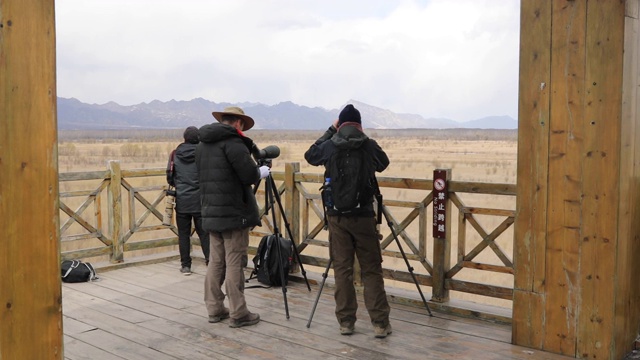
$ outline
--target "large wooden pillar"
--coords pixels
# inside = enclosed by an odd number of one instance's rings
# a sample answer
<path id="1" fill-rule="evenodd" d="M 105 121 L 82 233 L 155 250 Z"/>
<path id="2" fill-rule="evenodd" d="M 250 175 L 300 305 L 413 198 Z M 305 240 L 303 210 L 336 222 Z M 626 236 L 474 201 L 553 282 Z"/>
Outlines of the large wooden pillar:
<path id="1" fill-rule="evenodd" d="M 0 359 L 63 359 L 60 267 L 56 102 L 54 1 L 37 0 L 0 0 Z"/>
<path id="2" fill-rule="evenodd" d="M 640 326 L 640 123 L 639 33 L 639 0 L 522 0 L 521 5 L 521 21 L 517 209 L 515 228 L 515 282 L 513 320 L 513 343 L 581 358 L 598 359 L 619 359 L 631 350 Z"/>

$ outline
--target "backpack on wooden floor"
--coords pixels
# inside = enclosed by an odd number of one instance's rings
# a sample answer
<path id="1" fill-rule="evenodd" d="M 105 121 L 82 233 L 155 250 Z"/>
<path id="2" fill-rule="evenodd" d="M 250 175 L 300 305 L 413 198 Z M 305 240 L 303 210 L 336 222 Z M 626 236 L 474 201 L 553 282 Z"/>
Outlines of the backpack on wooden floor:
<path id="1" fill-rule="evenodd" d="M 79 260 L 67 260 L 62 262 L 61 267 L 61 274 L 63 282 L 72 283 L 82 282 L 93 281 L 98 279 L 94 268 L 91 264 L 87 262 L 83 262 Z"/>
<path id="2" fill-rule="evenodd" d="M 259 283 L 270 286 L 282 286 L 282 281 L 280 269 L 282 268 L 284 273 L 284 281 L 286 286 L 288 279 L 289 271 L 292 265 L 292 255 L 294 251 L 292 241 L 281 236 L 271 235 L 266 235 L 260 241 L 257 252 L 253 259 L 254 269 L 251 275 L 250 280 L 255 274 Z M 277 237 L 280 241 L 280 259 L 277 257 L 278 253 L 275 245 Z"/>

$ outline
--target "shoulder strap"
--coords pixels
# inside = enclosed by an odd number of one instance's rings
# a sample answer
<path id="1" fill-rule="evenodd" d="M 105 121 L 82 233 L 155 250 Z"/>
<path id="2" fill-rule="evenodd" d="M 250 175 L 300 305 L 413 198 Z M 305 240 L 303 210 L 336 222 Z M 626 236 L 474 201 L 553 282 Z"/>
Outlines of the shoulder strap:
<path id="1" fill-rule="evenodd" d="M 76 268 L 80 265 L 80 261 L 73 260 L 72 259 L 71 264 L 66 272 L 62 277 L 62 278 L 66 278 L 71 272 L 72 270 Z"/>
<path id="2" fill-rule="evenodd" d="M 175 155 L 176 149 L 175 149 L 171 152 L 170 157 L 170 170 L 172 173 L 175 169 Z"/>
<path id="3" fill-rule="evenodd" d="M 376 216 L 377 220 L 377 224 L 381 224 L 382 220 L 383 210 L 384 212 L 383 205 L 383 197 L 380 191 L 378 182 L 374 172 L 373 180 L 374 192 L 374 196 L 376 200 L 377 204 L 377 211 Z"/>
<path id="4" fill-rule="evenodd" d="M 84 265 L 88 268 L 90 272 L 89 281 L 99 280 L 98 279 L 95 269 L 94 268 L 90 263 L 81 263 Z"/>
<path id="5" fill-rule="evenodd" d="M 167 183 L 172 186 L 174 186 L 175 164 L 175 155 L 176 149 L 174 149 L 170 154 L 169 160 L 166 171 Z"/>

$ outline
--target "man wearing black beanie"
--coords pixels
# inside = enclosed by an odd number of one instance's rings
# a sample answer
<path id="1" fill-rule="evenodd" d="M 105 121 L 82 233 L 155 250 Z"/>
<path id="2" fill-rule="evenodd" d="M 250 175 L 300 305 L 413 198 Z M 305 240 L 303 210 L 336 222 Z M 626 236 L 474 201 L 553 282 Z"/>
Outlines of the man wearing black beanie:
<path id="1" fill-rule="evenodd" d="M 199 142 L 199 129 L 194 126 L 187 127 L 183 134 L 184 141 L 171 153 L 167 169 L 167 183 L 176 188 L 176 223 L 178 230 L 179 249 L 181 264 L 180 272 L 187 276 L 191 274 L 192 259 L 190 255 L 191 249 L 191 236 L 192 222 L 199 237 L 206 264 L 208 264 L 210 245 L 208 233 L 203 230 L 202 223 L 200 193 L 197 168 L 195 162 L 195 152 L 196 146 Z"/>
<path id="2" fill-rule="evenodd" d="M 338 122 L 338 127 L 345 123 L 352 123 L 361 124 L 361 117 L 360 112 L 351 104 L 347 104 L 344 109 L 340 112 Z"/>
<path id="3" fill-rule="evenodd" d="M 389 320 L 390 309 L 386 296 L 381 264 L 382 258 L 373 205 L 373 198 L 378 185 L 375 179 L 375 172 L 382 172 L 389 164 L 388 157 L 375 140 L 369 138 L 363 132 L 360 112 L 351 104 L 347 104 L 332 125 L 305 153 L 305 158 L 309 164 L 316 166 L 324 165 L 326 180 L 322 196 L 329 230 L 330 255 L 334 270 L 335 284 L 334 296 L 336 304 L 335 312 L 342 335 L 350 335 L 354 333 L 358 303 L 353 282 L 354 256 L 358 256 L 364 288 L 364 301 L 371 320 L 376 338 L 384 338 L 392 332 Z M 333 196 L 327 196 L 329 186 Z"/>

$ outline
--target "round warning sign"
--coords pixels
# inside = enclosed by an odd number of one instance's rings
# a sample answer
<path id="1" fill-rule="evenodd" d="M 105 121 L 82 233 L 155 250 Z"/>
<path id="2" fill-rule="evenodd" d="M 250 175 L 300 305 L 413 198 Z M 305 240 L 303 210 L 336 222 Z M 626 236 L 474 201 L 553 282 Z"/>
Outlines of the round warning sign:
<path id="1" fill-rule="evenodd" d="M 441 179 L 435 179 L 434 184 L 434 188 L 439 191 L 443 191 L 445 188 L 445 180 Z"/>

